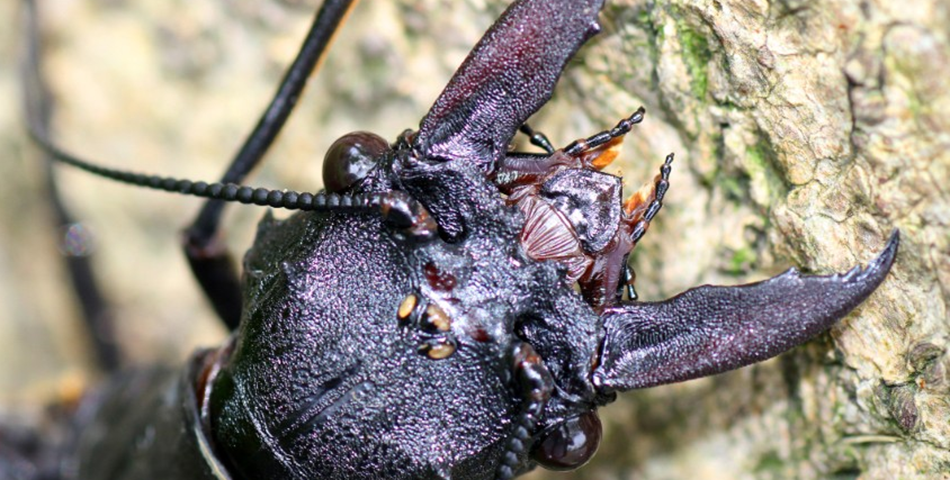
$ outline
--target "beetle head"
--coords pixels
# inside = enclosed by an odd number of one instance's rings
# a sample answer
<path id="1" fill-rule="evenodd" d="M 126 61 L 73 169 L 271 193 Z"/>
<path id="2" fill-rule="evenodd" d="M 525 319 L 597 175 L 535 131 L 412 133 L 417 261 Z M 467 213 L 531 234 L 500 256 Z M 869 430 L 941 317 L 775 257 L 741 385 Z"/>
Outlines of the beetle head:
<path id="1" fill-rule="evenodd" d="M 317 478 L 493 478 L 500 463 L 513 474 L 533 466 L 525 447 L 538 435 L 536 458 L 549 465 L 576 466 L 578 453 L 585 460 L 600 431 L 590 411 L 598 400 L 589 379 L 599 337 L 598 316 L 573 291 L 558 264 L 528 259 L 518 239 L 524 220 L 518 209 L 508 206 L 490 177 L 519 126 L 548 99 L 564 65 L 582 43 L 597 30 L 596 17 L 602 2 L 521 0 L 510 7 L 475 48 L 415 132 L 403 135 L 391 149 L 367 134 L 344 136 L 329 153 L 328 189 L 365 194 L 401 190 L 423 205 L 437 222 L 440 236 L 422 242 L 397 232 L 374 214 L 306 213 L 281 222 L 265 219 L 245 263 L 244 313 L 236 345 L 210 386 L 209 415 L 215 437 L 231 462 L 247 476 L 280 475 Z M 570 443 L 580 433 L 588 434 L 589 441 Z"/>
<path id="2" fill-rule="evenodd" d="M 254 246 L 245 259 L 244 318 L 233 350 L 211 387 L 209 410 L 215 438 L 235 468 L 250 476 L 277 474 L 313 478 L 375 478 L 383 471 L 388 478 L 490 478 L 490 470 L 509 450 L 508 441 L 523 410 L 531 386 L 516 379 L 524 369 L 546 376 L 549 368 L 538 359 L 519 363 L 516 356 L 518 322 L 538 307 L 538 286 L 554 281 L 548 294 L 573 299 L 578 309 L 585 307 L 566 283 L 558 286 L 559 271 L 554 265 L 535 263 L 525 256 L 517 239 L 521 218 L 484 180 L 485 188 L 471 188 L 474 179 L 463 169 L 442 177 L 434 191 L 453 190 L 459 203 L 476 206 L 461 213 L 470 227 L 464 238 L 452 244 L 438 238 L 425 243 L 402 237 L 374 215 L 303 213 L 284 221 L 264 219 Z M 543 417 L 569 423 L 591 406 L 554 394 Z M 531 426 L 551 437 L 565 430 L 544 424 Z M 520 452 L 516 470 L 530 466 L 526 452 Z M 536 329 L 531 334 L 541 341 L 552 333 Z M 569 374 L 558 366 L 551 367 L 555 376 Z M 588 307 L 586 321 L 597 320 Z M 452 182 L 464 182 L 470 187 L 463 190 Z"/>

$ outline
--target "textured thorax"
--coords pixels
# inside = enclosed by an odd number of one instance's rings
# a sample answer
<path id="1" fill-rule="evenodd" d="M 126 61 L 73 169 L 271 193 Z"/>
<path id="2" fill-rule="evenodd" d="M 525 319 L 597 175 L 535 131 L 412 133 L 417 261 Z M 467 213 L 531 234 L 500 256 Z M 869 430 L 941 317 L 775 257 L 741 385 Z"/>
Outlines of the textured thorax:
<path id="1" fill-rule="evenodd" d="M 217 379 L 211 405 L 230 420 L 214 428 L 234 462 L 242 462 L 264 444 L 270 458 L 251 464 L 249 474 L 275 469 L 293 477 L 362 478 L 351 466 L 373 464 L 393 478 L 410 478 L 427 469 L 470 472 L 465 478 L 481 478 L 475 459 L 490 460 L 498 454 L 517 400 L 509 384 L 509 357 L 516 322 L 529 310 L 538 273 L 550 274 L 551 266 L 541 266 L 523 255 L 516 236 L 519 214 L 496 195 L 494 199 L 482 198 L 480 207 L 464 212 L 464 224 L 471 226 L 461 240 L 451 244 L 440 239 L 424 244 L 400 237 L 373 216 L 303 213 L 282 221 L 264 218 L 254 247 L 245 258 L 245 312 L 239 339 L 228 365 Z M 467 188 L 467 195 L 481 196 L 486 192 Z M 280 458 L 292 458 L 296 461 L 281 465 Z"/>

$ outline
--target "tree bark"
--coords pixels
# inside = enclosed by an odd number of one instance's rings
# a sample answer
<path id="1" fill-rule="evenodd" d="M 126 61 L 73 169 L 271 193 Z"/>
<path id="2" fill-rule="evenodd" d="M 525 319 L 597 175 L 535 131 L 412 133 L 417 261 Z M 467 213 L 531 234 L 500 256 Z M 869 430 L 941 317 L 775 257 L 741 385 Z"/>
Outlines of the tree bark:
<path id="1" fill-rule="evenodd" d="M 790 265 L 820 273 L 845 270 L 872 257 L 892 229 L 902 229 L 901 251 L 890 277 L 872 297 L 824 337 L 769 362 L 721 376 L 626 395 L 604 411 L 608 429 L 598 458 L 571 478 L 944 478 L 950 474 L 950 358 L 949 353 L 950 207 L 947 190 L 950 162 L 950 48 L 947 29 L 950 13 L 943 2 L 851 2 L 661 1 L 612 3 L 604 15 L 605 34 L 580 56 L 585 69 L 568 73 L 570 91 L 585 102 L 595 118 L 644 102 L 651 114 L 631 137 L 638 166 L 625 167 L 625 175 L 643 180 L 665 150 L 678 151 L 671 190 L 657 228 L 652 229 L 633 263 L 646 298 L 661 298 L 700 283 L 739 283 L 773 274 Z"/>

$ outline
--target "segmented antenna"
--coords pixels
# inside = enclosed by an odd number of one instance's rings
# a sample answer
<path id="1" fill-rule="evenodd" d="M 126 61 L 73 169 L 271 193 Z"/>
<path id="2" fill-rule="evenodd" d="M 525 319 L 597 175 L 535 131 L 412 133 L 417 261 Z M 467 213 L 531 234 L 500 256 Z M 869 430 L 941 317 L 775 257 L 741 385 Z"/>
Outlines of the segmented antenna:
<path id="1" fill-rule="evenodd" d="M 49 158 L 99 176 L 130 185 L 216 200 L 292 210 L 315 211 L 376 211 L 389 223 L 399 228 L 408 229 L 412 235 L 427 236 L 438 229 L 434 221 L 423 206 L 404 192 L 395 191 L 360 194 L 314 193 L 258 188 L 231 183 L 195 181 L 164 176 L 144 174 L 101 166 L 65 151 L 54 143 L 43 118 L 49 114 L 49 108 L 45 100 L 48 95 L 37 61 L 27 62 L 23 69 L 24 78 L 27 125 L 30 136 Z"/>
<path id="2" fill-rule="evenodd" d="M 431 237 L 437 232 L 437 225 L 422 205 L 406 193 L 399 191 L 348 194 L 299 192 L 291 190 L 274 190 L 228 183 L 196 181 L 133 172 L 101 166 L 66 152 L 53 143 L 35 108 L 27 108 L 29 133 L 33 139 L 53 160 L 114 181 L 140 187 L 217 200 L 292 210 L 353 212 L 368 211 L 377 212 L 394 227 L 408 229 L 413 236 Z M 28 101 L 37 102 L 35 93 Z"/>
<path id="3" fill-rule="evenodd" d="M 40 125 L 35 125 L 31 118 L 30 125 L 30 134 L 34 141 L 55 160 L 104 178 L 135 186 L 218 200 L 290 209 L 311 210 L 319 209 L 326 206 L 326 198 L 319 202 L 313 201 L 322 194 L 301 193 L 293 191 L 280 191 L 256 188 L 229 183 L 211 183 L 144 174 L 105 167 L 79 158 L 64 151 L 51 142 L 47 134 Z"/>
<path id="4" fill-rule="evenodd" d="M 131 185 L 199 197 L 251 205 L 266 206 L 291 210 L 353 212 L 372 211 L 381 215 L 383 219 L 396 228 L 408 229 L 414 237 L 431 237 L 437 233 L 437 225 L 424 207 L 405 192 L 397 191 L 343 194 L 322 192 L 314 193 L 271 189 L 218 182 L 212 183 L 137 173 L 100 166 L 79 158 L 60 149 L 47 138 L 40 127 L 31 122 L 30 134 L 40 147 L 57 161 L 105 178 Z"/>

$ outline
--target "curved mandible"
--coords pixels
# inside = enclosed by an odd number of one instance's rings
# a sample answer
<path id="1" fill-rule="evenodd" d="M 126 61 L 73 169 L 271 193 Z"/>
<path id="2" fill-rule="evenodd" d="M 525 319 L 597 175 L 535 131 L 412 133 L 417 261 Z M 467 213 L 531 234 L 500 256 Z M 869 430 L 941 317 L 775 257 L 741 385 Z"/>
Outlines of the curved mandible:
<path id="1" fill-rule="evenodd" d="M 597 17 L 604 0 L 521 0 L 511 5 L 484 36 L 465 60 L 423 120 L 413 143 L 415 150 L 420 157 L 432 160 L 446 160 L 463 159 L 480 163 L 485 170 L 490 170 L 506 151 L 510 140 L 522 124 L 549 99 L 565 65 L 583 43 L 599 31 Z"/>
<path id="2" fill-rule="evenodd" d="M 857 267 L 844 274 L 821 276 L 804 276 L 794 269 L 765 281 L 735 287 L 703 286 L 689 290 L 666 301 L 622 304 L 604 311 L 605 340 L 600 364 L 593 374 L 594 384 L 604 393 L 656 386 L 724 372 L 775 356 L 804 342 L 828 328 L 866 299 L 880 284 L 889 272 L 898 250 L 899 234 L 895 230 L 881 254 L 863 270 Z"/>

